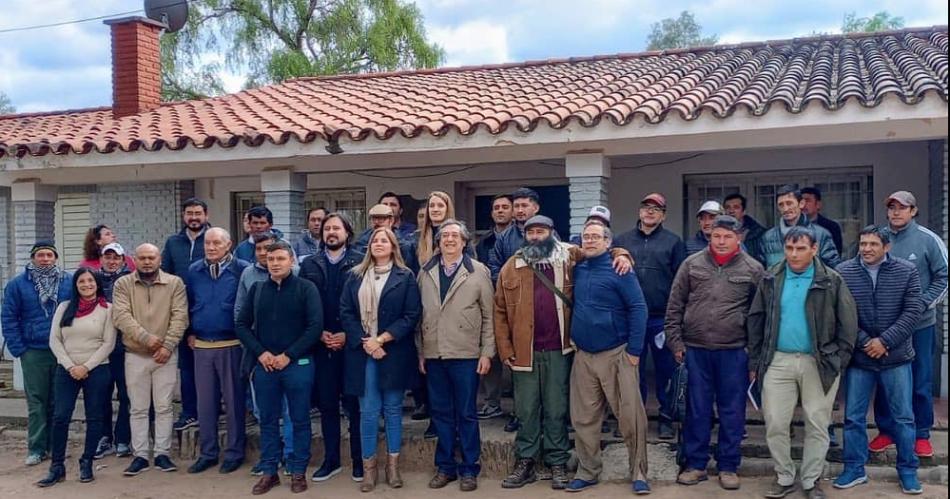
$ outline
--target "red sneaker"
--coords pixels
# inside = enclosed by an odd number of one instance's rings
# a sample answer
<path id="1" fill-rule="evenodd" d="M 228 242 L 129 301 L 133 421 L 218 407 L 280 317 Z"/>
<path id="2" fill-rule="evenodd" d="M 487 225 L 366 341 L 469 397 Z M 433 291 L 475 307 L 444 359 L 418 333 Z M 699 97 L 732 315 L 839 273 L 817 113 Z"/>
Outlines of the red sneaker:
<path id="1" fill-rule="evenodd" d="M 870 452 L 876 453 L 880 453 L 885 451 L 889 447 L 894 445 L 894 441 L 888 436 L 882 433 L 880 433 L 870 442 L 868 447 Z"/>
<path id="2" fill-rule="evenodd" d="M 914 450 L 917 457 L 925 457 L 929 458 L 934 456 L 934 452 L 931 444 L 928 439 L 916 439 Z"/>

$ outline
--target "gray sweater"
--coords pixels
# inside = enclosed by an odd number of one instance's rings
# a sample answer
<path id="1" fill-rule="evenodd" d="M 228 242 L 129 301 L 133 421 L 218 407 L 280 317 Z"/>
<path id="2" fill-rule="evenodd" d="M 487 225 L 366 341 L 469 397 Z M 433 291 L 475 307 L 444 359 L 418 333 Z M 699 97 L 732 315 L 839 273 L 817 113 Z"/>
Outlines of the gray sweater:
<path id="1" fill-rule="evenodd" d="M 948 282 L 948 258 L 947 247 L 938 235 L 912 220 L 904 229 L 898 232 L 891 231 L 891 247 L 890 254 L 908 261 L 916 267 L 919 274 L 921 289 L 921 298 L 924 302 L 924 311 L 916 327 L 918 330 L 936 324 L 936 314 L 935 307 L 947 296 Z"/>

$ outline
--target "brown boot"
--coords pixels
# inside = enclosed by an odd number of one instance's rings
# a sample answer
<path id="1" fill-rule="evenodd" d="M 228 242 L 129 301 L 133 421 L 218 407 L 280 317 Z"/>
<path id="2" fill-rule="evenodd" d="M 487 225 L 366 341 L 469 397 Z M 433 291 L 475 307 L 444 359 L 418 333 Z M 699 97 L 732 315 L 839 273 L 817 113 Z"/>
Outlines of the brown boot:
<path id="1" fill-rule="evenodd" d="M 303 492 L 307 490 L 307 485 L 306 476 L 303 474 L 293 474 L 291 478 L 291 489 L 292 493 L 299 493 Z"/>
<path id="2" fill-rule="evenodd" d="M 268 492 L 274 487 L 279 485 L 280 481 L 278 475 L 263 475 L 258 482 L 258 483 L 253 486 L 252 491 L 252 495 L 261 495 Z"/>
<path id="3" fill-rule="evenodd" d="M 368 459 L 363 459 L 364 475 L 364 479 L 360 486 L 360 492 L 372 492 L 375 488 L 377 481 L 378 474 L 377 465 L 377 459 L 375 456 Z"/>
<path id="4" fill-rule="evenodd" d="M 386 477 L 387 484 L 392 488 L 401 488 L 404 484 L 399 469 L 399 453 L 387 454 Z"/>

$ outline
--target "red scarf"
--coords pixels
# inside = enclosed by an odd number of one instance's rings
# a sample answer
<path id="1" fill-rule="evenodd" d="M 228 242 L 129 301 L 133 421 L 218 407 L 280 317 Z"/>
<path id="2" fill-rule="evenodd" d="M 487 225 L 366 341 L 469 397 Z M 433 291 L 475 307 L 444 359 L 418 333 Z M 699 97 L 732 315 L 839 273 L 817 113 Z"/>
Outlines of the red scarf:
<path id="1" fill-rule="evenodd" d="M 712 257 L 718 266 L 722 267 L 731 261 L 741 251 L 741 247 L 736 249 L 734 252 L 724 255 L 720 255 L 714 252 L 710 246 L 709 252 Z"/>
<path id="2" fill-rule="evenodd" d="M 87 300 L 82 298 L 79 299 L 78 307 L 74 318 L 80 318 L 90 314 L 94 311 L 97 306 L 100 306 L 104 308 L 108 308 L 108 303 L 104 297 L 100 296 L 91 300 Z"/>

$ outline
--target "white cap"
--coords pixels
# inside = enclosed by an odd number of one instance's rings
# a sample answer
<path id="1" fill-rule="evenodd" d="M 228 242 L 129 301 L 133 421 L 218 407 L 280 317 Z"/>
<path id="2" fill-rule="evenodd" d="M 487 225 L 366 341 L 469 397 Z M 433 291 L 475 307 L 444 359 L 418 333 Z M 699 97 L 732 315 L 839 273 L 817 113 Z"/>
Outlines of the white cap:
<path id="1" fill-rule="evenodd" d="M 125 256 L 125 252 L 123 247 L 117 242 L 112 242 L 103 247 L 100 252 L 101 255 L 105 254 L 107 251 L 111 251 L 115 252 L 118 256 Z"/>
<path id="2" fill-rule="evenodd" d="M 596 205 L 590 209 L 589 213 L 588 218 L 595 217 L 605 220 L 609 225 L 611 216 L 610 211 L 606 206 Z"/>
<path id="3" fill-rule="evenodd" d="M 719 202 L 712 200 L 710 200 L 703 203 L 698 211 L 697 210 L 696 217 L 703 213 L 709 213 L 715 215 L 719 215 L 723 213 L 723 210 Z"/>

